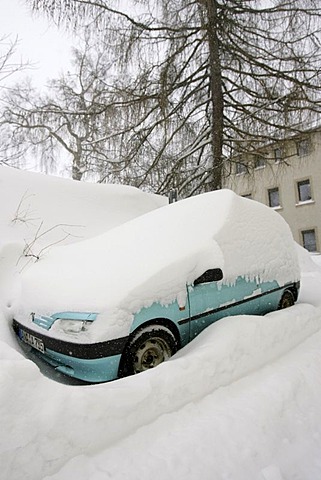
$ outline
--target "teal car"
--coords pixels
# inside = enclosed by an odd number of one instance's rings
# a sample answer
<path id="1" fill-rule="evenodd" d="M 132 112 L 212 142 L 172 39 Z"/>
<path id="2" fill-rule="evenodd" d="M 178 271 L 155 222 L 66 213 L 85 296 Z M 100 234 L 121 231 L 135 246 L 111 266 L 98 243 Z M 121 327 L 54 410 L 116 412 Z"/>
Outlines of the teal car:
<path id="1" fill-rule="evenodd" d="M 232 192 L 224 190 L 201 195 L 166 206 L 133 220 L 94 240 L 87 241 L 75 246 L 62 247 L 39 266 L 35 265 L 23 278 L 26 297 L 32 304 L 34 313 L 21 311 L 12 323 L 19 341 L 29 345 L 40 358 L 51 365 L 59 372 L 87 382 L 105 382 L 153 368 L 171 357 L 212 323 L 231 315 L 263 315 L 274 310 L 292 306 L 299 296 L 300 274 L 296 250 L 289 228 L 279 214 L 256 202 L 239 197 Z M 62 310 L 51 313 L 46 303 L 46 287 L 49 283 L 54 292 L 55 304 L 61 299 Z M 97 258 L 79 265 L 76 260 L 93 251 L 98 252 Z M 80 309 L 68 308 L 68 302 L 74 306 L 79 302 Z"/>

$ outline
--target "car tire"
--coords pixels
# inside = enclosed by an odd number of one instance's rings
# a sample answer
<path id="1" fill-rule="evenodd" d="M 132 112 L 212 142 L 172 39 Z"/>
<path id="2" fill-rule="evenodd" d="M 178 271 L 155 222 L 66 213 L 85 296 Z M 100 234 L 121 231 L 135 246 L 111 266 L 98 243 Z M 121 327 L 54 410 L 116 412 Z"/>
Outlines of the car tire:
<path id="1" fill-rule="evenodd" d="M 120 371 L 120 376 L 125 376 L 143 372 L 157 366 L 168 359 L 178 351 L 178 343 L 172 331 L 167 327 L 157 324 L 153 325 L 150 325 L 138 330 L 129 343 L 123 355 Z"/>
<path id="2" fill-rule="evenodd" d="M 290 307 L 294 305 L 295 304 L 294 297 L 291 291 L 287 290 L 283 293 L 283 294 L 279 303 L 278 308 L 278 309 L 282 309 Z"/>

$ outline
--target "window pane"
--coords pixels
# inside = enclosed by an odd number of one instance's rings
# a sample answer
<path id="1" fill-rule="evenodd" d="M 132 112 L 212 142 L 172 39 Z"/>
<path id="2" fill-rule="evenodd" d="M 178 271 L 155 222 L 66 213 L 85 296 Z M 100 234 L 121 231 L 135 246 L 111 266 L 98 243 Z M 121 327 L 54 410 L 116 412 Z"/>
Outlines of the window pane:
<path id="1" fill-rule="evenodd" d="M 316 241 L 315 230 L 308 230 L 302 232 L 303 244 L 304 248 L 311 252 L 313 252 L 317 251 L 316 245 Z"/>
<path id="2" fill-rule="evenodd" d="M 305 139 L 300 141 L 297 144 L 297 154 L 300 156 L 304 156 L 309 154 L 311 149 L 310 139 Z"/>
<path id="3" fill-rule="evenodd" d="M 274 151 L 274 158 L 276 163 L 281 162 L 283 158 L 283 149 L 281 148 L 276 148 Z"/>
<path id="4" fill-rule="evenodd" d="M 254 163 L 255 169 L 257 169 L 265 167 L 266 163 L 266 162 L 265 158 L 261 155 L 256 155 Z"/>
<path id="5" fill-rule="evenodd" d="M 237 162 L 236 165 L 236 174 L 240 174 L 245 173 L 247 172 L 247 168 L 246 167 L 243 163 L 239 162 Z"/>
<path id="6" fill-rule="evenodd" d="M 310 181 L 308 180 L 303 180 L 305 181 L 298 182 L 298 189 L 299 201 L 302 202 L 306 201 L 311 200 L 311 190 Z"/>
<path id="7" fill-rule="evenodd" d="M 272 207 L 276 207 L 280 206 L 279 197 L 279 190 L 278 188 L 268 189 L 269 202 L 269 206 Z"/>
<path id="8" fill-rule="evenodd" d="M 198 285 L 198 284 L 214 282 L 219 281 L 223 279 L 223 273 L 221 269 L 217 268 L 213 269 L 208 270 L 194 281 L 194 285 Z"/>

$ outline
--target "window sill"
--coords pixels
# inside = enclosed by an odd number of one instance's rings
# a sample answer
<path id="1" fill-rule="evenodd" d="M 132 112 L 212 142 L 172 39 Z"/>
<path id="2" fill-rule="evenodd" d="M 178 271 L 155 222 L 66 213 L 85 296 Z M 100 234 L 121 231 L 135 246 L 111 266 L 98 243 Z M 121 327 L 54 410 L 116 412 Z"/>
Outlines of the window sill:
<path id="1" fill-rule="evenodd" d="M 311 155 L 311 152 L 304 152 L 306 153 L 300 152 L 302 153 L 297 153 L 297 155 L 300 159 L 301 158 L 307 157 Z"/>
<path id="2" fill-rule="evenodd" d="M 255 169 L 255 171 L 265 169 L 266 167 L 266 165 L 262 166 L 255 167 L 254 171 Z"/>
<path id="3" fill-rule="evenodd" d="M 315 204 L 315 202 L 312 198 L 311 200 L 304 201 L 296 203 L 296 207 L 302 206 L 304 205 Z"/>
<path id="4" fill-rule="evenodd" d="M 280 204 L 279 206 L 271 207 L 270 208 L 277 211 L 279 210 L 283 210 L 283 208 Z"/>

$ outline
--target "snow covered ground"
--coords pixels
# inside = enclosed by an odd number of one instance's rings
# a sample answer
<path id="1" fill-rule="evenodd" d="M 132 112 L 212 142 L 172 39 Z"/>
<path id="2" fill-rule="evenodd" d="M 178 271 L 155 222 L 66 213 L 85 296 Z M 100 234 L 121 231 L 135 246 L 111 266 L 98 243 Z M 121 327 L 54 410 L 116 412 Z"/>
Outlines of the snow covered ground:
<path id="1" fill-rule="evenodd" d="M 162 205 L 165 200 L 122 187 L 80 184 L 71 181 L 0 168 L 0 437 L 0 480 L 57 480 L 154 479 L 221 480 L 318 480 L 321 476 L 321 381 L 320 377 L 321 353 L 321 256 L 311 256 L 298 246 L 302 273 L 302 285 L 299 301 L 294 307 L 262 317 L 247 316 L 227 318 L 211 326 L 169 361 L 143 374 L 100 385 L 69 385 L 45 376 L 36 365 L 23 355 L 9 327 L 19 301 L 19 272 L 25 267 L 24 260 L 33 261 L 34 257 L 20 258 L 25 244 L 32 245 L 32 255 L 43 255 L 49 245 L 67 243 L 95 235 L 128 219 Z"/>

